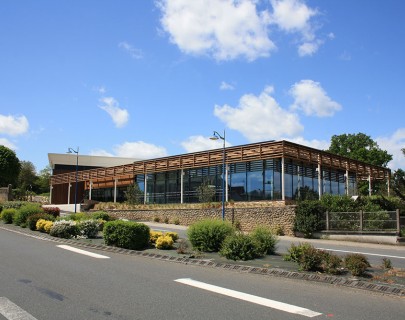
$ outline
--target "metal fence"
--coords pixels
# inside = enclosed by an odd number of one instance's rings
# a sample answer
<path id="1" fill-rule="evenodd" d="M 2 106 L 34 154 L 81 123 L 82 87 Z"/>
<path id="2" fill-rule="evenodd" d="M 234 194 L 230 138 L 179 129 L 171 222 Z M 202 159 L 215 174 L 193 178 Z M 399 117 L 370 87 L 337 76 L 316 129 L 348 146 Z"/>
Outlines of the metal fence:
<path id="1" fill-rule="evenodd" d="M 357 212 L 326 212 L 325 217 L 325 231 L 380 231 L 400 233 L 401 228 L 404 228 L 405 221 L 405 217 L 400 217 L 400 210 L 390 211 L 367 212 L 363 211 Z"/>

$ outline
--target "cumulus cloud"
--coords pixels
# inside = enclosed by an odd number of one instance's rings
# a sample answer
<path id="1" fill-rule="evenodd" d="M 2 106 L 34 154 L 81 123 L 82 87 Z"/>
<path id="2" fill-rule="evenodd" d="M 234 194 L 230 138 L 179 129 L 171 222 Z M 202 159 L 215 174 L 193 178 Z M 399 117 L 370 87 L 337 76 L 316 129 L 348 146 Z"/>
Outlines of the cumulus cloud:
<path id="1" fill-rule="evenodd" d="M 2 145 L 12 150 L 16 150 L 17 148 L 12 142 L 5 138 L 0 138 L 0 145 Z"/>
<path id="2" fill-rule="evenodd" d="M 188 54 L 213 56 L 216 60 L 228 60 L 243 57 L 250 61 L 254 60 L 260 57 L 267 57 L 276 47 L 268 36 L 267 26 L 269 21 L 269 14 L 267 10 L 258 12 L 256 6 L 257 1 L 247 0 L 236 1 L 232 0 L 158 0 L 157 4 L 162 13 L 161 23 L 163 30 L 169 34 L 171 42 L 177 45 L 180 50 Z"/>
<path id="3" fill-rule="evenodd" d="M 112 97 L 104 97 L 99 100 L 102 104 L 103 105 L 99 106 L 102 110 L 106 111 L 111 117 L 116 127 L 120 128 L 124 126 L 125 126 L 129 119 L 129 114 L 127 110 L 119 108 L 119 104 L 117 100 L 116 100 Z"/>
<path id="4" fill-rule="evenodd" d="M 305 138 L 301 137 L 296 137 L 292 138 L 284 139 L 282 140 L 287 140 L 295 143 L 313 148 L 320 150 L 326 150 L 328 149 L 330 145 L 330 141 L 313 139 L 314 140 L 306 140 Z"/>
<path id="5" fill-rule="evenodd" d="M 325 117 L 334 115 L 334 113 L 341 110 L 342 108 L 340 104 L 332 100 L 321 86 L 320 83 L 310 80 L 302 80 L 299 82 L 294 84 L 291 88 L 289 92 L 294 99 L 294 103 L 291 107 L 292 110 L 301 110 L 307 115 L 314 115 L 320 117 Z"/>
<path id="6" fill-rule="evenodd" d="M 393 155 L 393 159 L 388 165 L 391 169 L 396 170 L 400 168 L 403 169 L 405 168 L 405 157 L 401 149 L 405 147 L 405 128 L 398 128 L 391 136 L 385 137 L 379 137 L 375 139 L 381 149 L 386 150 L 389 154 Z"/>
<path id="7" fill-rule="evenodd" d="M 251 94 L 247 94 L 241 97 L 238 106 L 234 107 L 227 105 L 220 106 L 216 105 L 214 109 L 214 115 L 220 119 L 230 128 L 240 132 L 250 141 L 254 141 L 278 139 L 283 136 L 295 136 L 303 130 L 303 127 L 299 120 L 298 115 L 290 111 L 281 108 L 274 98 L 270 95 L 274 92 L 274 87 L 267 87 L 264 91 L 257 96 Z"/>
<path id="8" fill-rule="evenodd" d="M 27 132 L 29 127 L 29 123 L 26 117 L 24 116 L 18 116 L 10 115 L 6 116 L 0 114 L 0 134 L 6 134 L 11 136 L 15 136 L 23 134 Z"/>
<path id="9" fill-rule="evenodd" d="M 123 41 L 125 42 L 120 42 L 118 46 L 125 51 L 134 59 L 139 59 L 143 58 L 143 55 L 141 50 L 136 48 L 132 45 L 127 42 Z"/>
<path id="10" fill-rule="evenodd" d="M 116 156 L 120 157 L 124 157 L 140 159 L 150 159 L 162 157 L 167 156 L 167 152 L 165 148 L 151 144 L 141 141 L 134 142 L 125 142 L 119 145 L 116 145 L 113 149 Z"/>
<path id="11" fill-rule="evenodd" d="M 102 149 L 94 149 L 96 150 L 92 150 L 89 154 L 89 155 L 94 156 L 104 156 L 111 157 L 115 156 L 113 154 L 106 151 Z"/>
<path id="12" fill-rule="evenodd" d="M 188 153 L 201 151 L 215 149 L 223 148 L 223 140 L 211 140 L 210 137 L 207 137 L 199 135 L 197 136 L 191 136 L 181 143 L 182 146 Z M 231 146 L 231 144 L 226 141 L 225 140 L 226 147 Z"/>
<path id="13" fill-rule="evenodd" d="M 220 90 L 233 90 L 235 89 L 233 85 L 230 84 L 225 82 L 226 81 L 222 81 L 220 85 Z"/>

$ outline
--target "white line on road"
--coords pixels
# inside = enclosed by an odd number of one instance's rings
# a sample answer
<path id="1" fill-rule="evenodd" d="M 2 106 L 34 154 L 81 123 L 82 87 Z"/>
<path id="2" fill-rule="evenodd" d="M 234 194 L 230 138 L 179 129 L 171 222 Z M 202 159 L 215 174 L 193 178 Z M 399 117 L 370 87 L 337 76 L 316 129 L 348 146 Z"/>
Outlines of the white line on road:
<path id="1" fill-rule="evenodd" d="M 313 318 L 322 314 L 311 310 L 288 304 L 272 300 L 241 292 L 212 285 L 191 279 L 186 278 L 174 280 L 177 282 L 209 291 L 221 294 L 227 296 L 246 301 L 268 307 L 290 313 L 304 316 Z"/>
<path id="2" fill-rule="evenodd" d="M 344 253 L 353 253 L 367 255 L 372 256 L 385 257 L 390 258 L 405 259 L 405 257 L 399 256 L 388 255 L 376 254 L 364 252 L 349 251 L 333 249 L 325 248 L 315 248 L 317 249 L 327 251 L 339 252 Z"/>
<path id="3" fill-rule="evenodd" d="M 79 249 L 66 245 L 58 245 L 57 247 L 67 250 L 77 253 L 89 256 L 94 258 L 103 259 L 109 259 L 110 257 L 102 255 L 87 251 Z"/>
<path id="4" fill-rule="evenodd" d="M 0 297 L 0 314 L 4 316 L 6 319 L 11 320 L 37 320 L 36 318 L 19 307 L 8 299 L 4 297 Z"/>

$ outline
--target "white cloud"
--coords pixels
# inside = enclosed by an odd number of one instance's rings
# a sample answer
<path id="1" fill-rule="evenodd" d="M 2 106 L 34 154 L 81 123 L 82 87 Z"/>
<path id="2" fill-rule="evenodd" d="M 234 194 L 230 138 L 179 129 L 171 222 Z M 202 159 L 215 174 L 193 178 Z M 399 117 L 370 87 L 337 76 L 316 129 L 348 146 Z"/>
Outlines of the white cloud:
<path id="1" fill-rule="evenodd" d="M 268 87 L 258 96 L 247 94 L 241 97 L 239 101 L 239 106 L 233 107 L 227 105 L 221 106 L 215 105 L 214 114 L 226 124 L 230 128 L 241 132 L 249 141 L 253 142 L 263 140 L 269 140 L 278 139 L 283 136 L 295 136 L 303 130 L 303 127 L 299 120 L 298 114 L 282 109 L 271 95 L 274 91 L 274 87 Z"/>
<path id="2" fill-rule="evenodd" d="M 116 127 L 120 128 L 124 126 L 125 126 L 129 119 L 129 114 L 127 110 L 119 108 L 119 104 L 117 100 L 116 100 L 112 97 L 104 97 L 99 100 L 103 105 L 99 106 L 102 110 L 106 111 L 111 117 Z"/>
<path id="3" fill-rule="evenodd" d="M 396 170 L 400 168 L 405 170 L 405 156 L 401 150 L 403 148 L 405 148 L 405 128 L 398 128 L 391 136 L 385 137 L 380 137 L 376 138 L 376 141 L 382 150 L 386 150 L 389 154 L 393 155 L 393 159 L 388 165 L 391 169 Z"/>
<path id="4" fill-rule="evenodd" d="M 118 46 L 122 49 L 129 53 L 132 58 L 135 59 L 139 59 L 143 58 L 143 55 L 141 50 L 136 48 L 130 44 L 124 41 L 125 42 L 120 42 Z"/>
<path id="5" fill-rule="evenodd" d="M 157 0 L 157 5 L 162 13 L 161 23 L 163 28 L 170 36 L 171 42 L 177 45 L 180 50 L 188 54 L 201 55 L 211 55 L 218 60 L 228 60 L 243 57 L 250 61 L 254 60 L 260 57 L 267 57 L 276 47 L 268 36 L 267 29 L 270 14 L 266 11 L 258 12 L 256 6 L 257 1 L 247 0 L 241 0 L 237 1 L 231 0 Z"/>
<path id="6" fill-rule="evenodd" d="M 326 150 L 328 149 L 330 145 L 330 141 L 313 139 L 314 140 L 306 140 L 305 138 L 301 137 L 297 137 L 293 138 L 284 139 L 282 140 L 287 140 L 295 143 L 313 148 L 320 150 Z"/>
<path id="7" fill-rule="evenodd" d="M 17 148 L 12 142 L 5 138 L 0 138 L 0 145 L 2 145 L 12 150 L 16 150 Z"/>
<path id="8" fill-rule="evenodd" d="M 117 145 L 113 148 L 115 155 L 119 157 L 124 157 L 140 159 L 151 159 L 156 158 L 163 157 L 167 156 L 167 152 L 165 148 L 151 144 L 140 141 L 134 142 L 124 142 L 123 144 Z"/>
<path id="9" fill-rule="evenodd" d="M 233 85 L 229 84 L 224 81 L 222 81 L 220 85 L 220 90 L 233 90 L 235 89 Z"/>
<path id="10" fill-rule="evenodd" d="M 302 80 L 298 83 L 295 83 L 291 88 L 289 92 L 294 98 L 294 102 L 292 106 L 291 105 L 292 110 L 301 110 L 307 115 L 315 115 L 321 117 L 332 116 L 336 112 L 341 110 L 341 105 L 330 98 L 325 91 L 321 86 L 320 83 L 310 80 Z"/>
<path id="11" fill-rule="evenodd" d="M 93 89 L 95 91 L 102 95 L 104 95 L 106 92 L 107 91 L 105 87 L 103 86 L 94 86 Z"/>
<path id="12" fill-rule="evenodd" d="M 6 134 L 11 136 L 15 136 L 23 134 L 27 132 L 29 127 L 28 119 L 24 116 L 16 116 L 10 115 L 6 116 L 0 114 L 0 134 Z"/>
<path id="13" fill-rule="evenodd" d="M 215 149 L 223 148 L 223 140 L 220 139 L 216 140 L 211 140 L 210 137 L 207 137 L 199 135 L 197 136 L 191 136 L 181 143 L 182 146 L 188 153 L 201 151 Z M 231 144 L 226 141 L 225 140 L 226 147 L 231 146 Z"/>
<path id="14" fill-rule="evenodd" d="M 270 0 L 273 8 L 273 12 L 270 17 L 271 23 L 277 25 L 282 30 L 288 33 L 297 33 L 301 35 L 301 43 L 298 48 L 298 52 L 300 56 L 313 55 L 319 48 L 323 41 L 316 39 L 315 32 L 315 28 L 311 22 L 311 18 L 315 17 L 318 13 L 318 11 L 307 6 L 303 0 Z"/>
<path id="15" fill-rule="evenodd" d="M 90 153 L 91 156 L 102 156 L 113 157 L 114 155 L 104 150 L 100 149 L 95 149 L 97 150 L 92 150 Z"/>

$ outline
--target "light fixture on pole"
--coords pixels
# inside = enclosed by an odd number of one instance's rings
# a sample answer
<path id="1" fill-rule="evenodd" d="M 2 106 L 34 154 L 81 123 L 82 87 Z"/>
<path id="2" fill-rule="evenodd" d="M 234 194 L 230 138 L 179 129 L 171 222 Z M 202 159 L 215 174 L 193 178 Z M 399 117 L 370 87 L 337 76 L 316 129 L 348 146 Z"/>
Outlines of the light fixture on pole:
<path id="1" fill-rule="evenodd" d="M 226 160 L 225 141 L 226 143 L 225 136 L 225 129 L 222 137 L 217 131 L 215 131 L 213 132 L 213 136 L 209 138 L 212 140 L 216 140 L 220 139 L 223 140 L 223 157 L 222 176 L 222 220 L 225 220 L 225 181 L 226 177 L 225 173 L 226 167 L 225 160 Z"/>
<path id="2" fill-rule="evenodd" d="M 75 197 L 74 202 L 75 208 L 74 212 L 76 213 L 77 209 L 77 201 L 78 183 L 78 161 L 79 151 L 79 147 L 77 147 L 77 150 L 73 150 L 75 149 L 69 147 L 67 153 L 75 153 L 76 155 L 76 165 L 75 182 Z"/>

